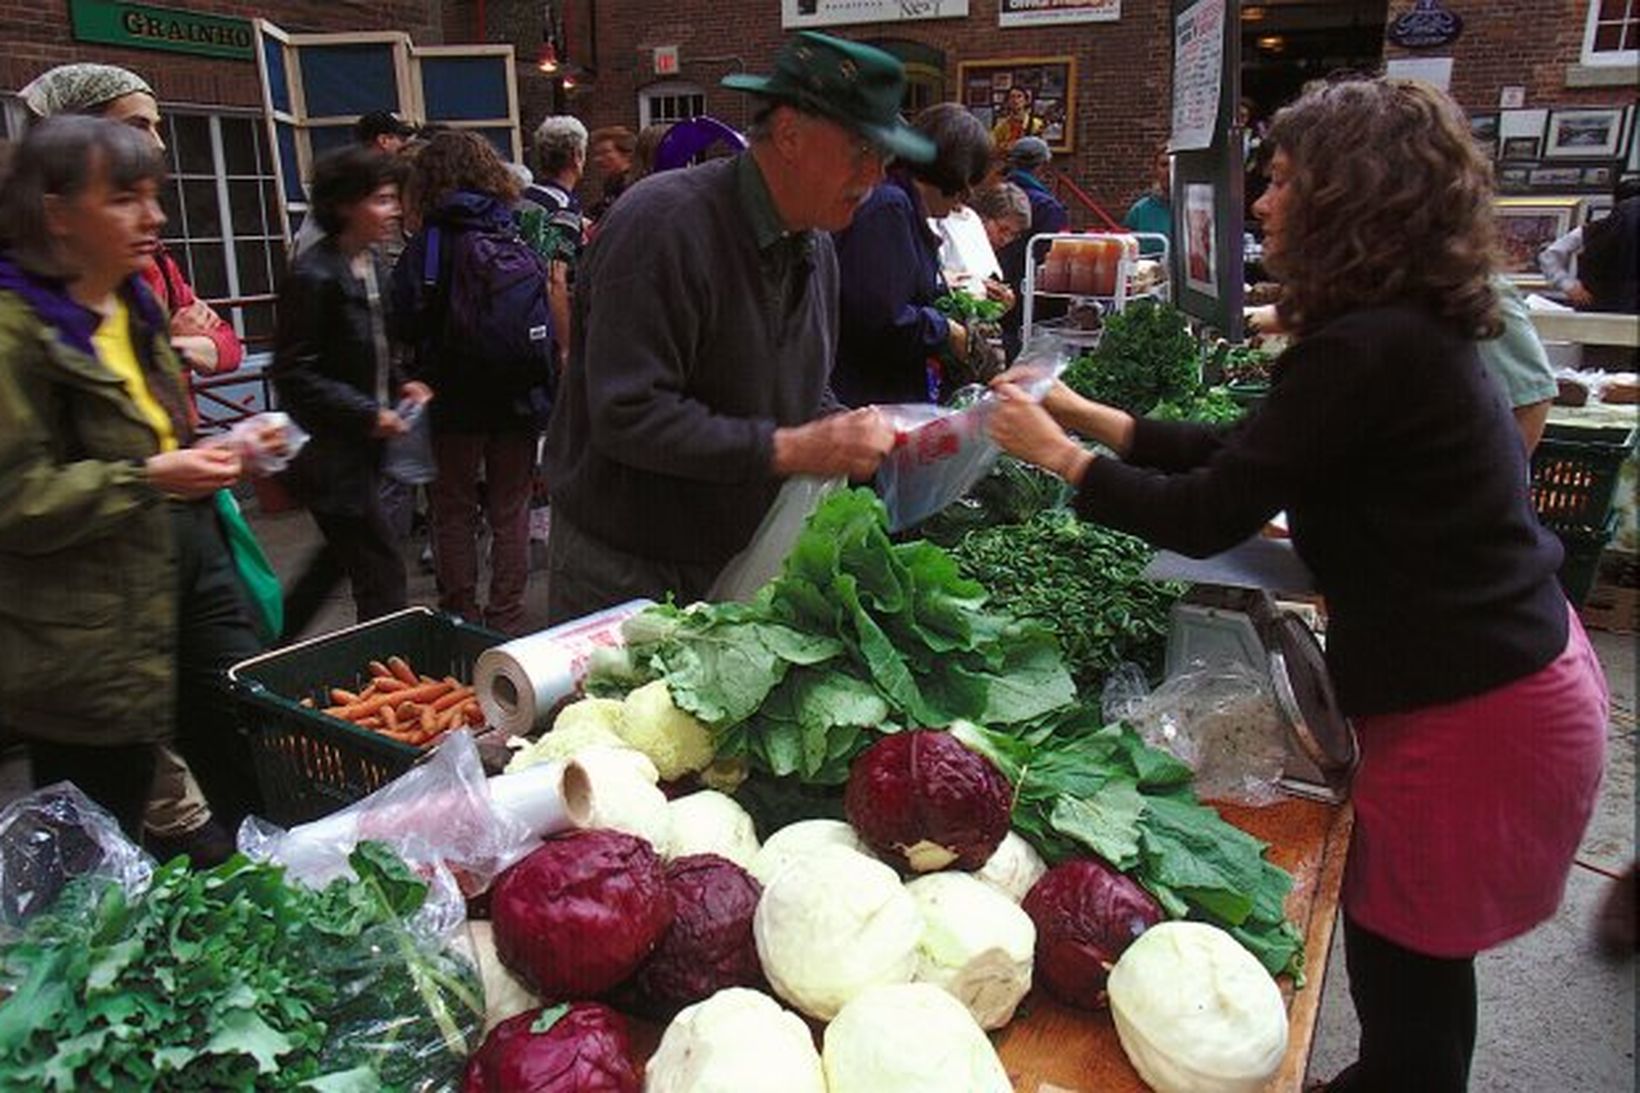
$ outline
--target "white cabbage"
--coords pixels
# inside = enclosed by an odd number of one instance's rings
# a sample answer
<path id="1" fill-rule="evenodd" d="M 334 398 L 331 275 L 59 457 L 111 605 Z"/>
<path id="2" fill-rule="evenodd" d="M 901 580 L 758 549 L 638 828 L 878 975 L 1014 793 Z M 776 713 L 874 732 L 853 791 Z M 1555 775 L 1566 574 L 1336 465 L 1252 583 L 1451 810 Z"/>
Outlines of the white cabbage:
<path id="1" fill-rule="evenodd" d="M 1015 831 L 1009 831 L 994 853 L 974 875 L 1008 895 L 1016 904 L 1021 903 L 1030 889 L 1047 872 L 1047 866 L 1035 849 Z"/>
<path id="2" fill-rule="evenodd" d="M 842 846 L 870 857 L 874 856 L 855 830 L 844 821 L 829 819 L 814 819 L 796 822 L 773 832 L 764 843 L 748 870 L 765 888 L 771 883 L 777 873 L 792 861 L 802 859 L 823 846 Z"/>
<path id="3" fill-rule="evenodd" d="M 1013 1086 L 989 1039 L 961 1003 L 941 989 L 928 984 L 914 983 L 871 987 L 848 1003 L 825 1030 L 822 1056 L 829 1093 L 1012 1093 Z"/>
<path id="4" fill-rule="evenodd" d="M 488 920 L 470 920 L 467 925 L 484 991 L 485 1013 L 485 1032 L 489 1031 L 506 1019 L 519 1013 L 539 1007 L 542 1002 L 500 960 L 495 947 L 492 925 Z"/>
<path id="5" fill-rule="evenodd" d="M 578 751 L 574 757 L 587 773 L 591 799 L 591 811 L 587 827 L 617 830 L 646 839 L 659 852 L 668 845 L 671 817 L 666 797 L 657 786 L 658 775 L 652 761 L 633 749 L 592 746 Z"/>
<path id="6" fill-rule="evenodd" d="M 854 996 L 872 985 L 909 982 L 915 968 L 922 925 L 914 900 L 889 866 L 839 845 L 821 848 L 783 868 L 765 890 L 753 917 L 754 936 L 763 971 L 779 996 L 808 1015 L 828 1021 Z"/>
<path id="7" fill-rule="evenodd" d="M 761 992 L 737 987 L 721 990 L 706 999 L 682 1010 L 666 1029 L 659 1046 L 646 1067 L 644 1093 L 827 1093 L 822 1065 L 806 1023 Z"/>
<path id="8" fill-rule="evenodd" d="M 1257 959 L 1226 932 L 1205 923 L 1165 922 L 1149 928 L 1127 948 L 1109 975 L 1108 988 L 1110 1006 L 1122 1046 L 1140 1076 L 1158 1093 L 1256 1093 L 1277 1070 L 1287 1048 L 1288 1018 L 1278 986 Z"/>
<path id="9" fill-rule="evenodd" d="M 668 805 L 671 816 L 669 841 L 664 850 L 664 857 L 674 858 L 703 853 L 717 854 L 748 870 L 760 850 L 750 814 L 731 798 L 714 790 L 703 790 L 672 800 Z"/>
<path id="10" fill-rule="evenodd" d="M 983 1029 L 998 1029 L 1011 1020 L 1018 1004 L 1030 990 L 1036 933 L 1034 923 L 1021 907 L 1002 892 L 966 873 L 949 872 L 926 875 L 905 885 L 917 903 L 923 922 L 914 980 L 940 986 L 963 1003 Z"/>

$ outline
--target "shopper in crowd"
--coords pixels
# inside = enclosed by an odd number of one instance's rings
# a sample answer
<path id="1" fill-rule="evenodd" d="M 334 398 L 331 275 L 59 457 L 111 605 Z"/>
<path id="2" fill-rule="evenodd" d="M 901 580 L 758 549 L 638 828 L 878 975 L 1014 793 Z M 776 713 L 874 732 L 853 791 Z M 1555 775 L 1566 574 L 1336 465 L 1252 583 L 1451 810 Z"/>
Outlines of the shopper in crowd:
<path id="1" fill-rule="evenodd" d="M 980 218 L 993 251 L 1000 255 L 1003 250 L 1030 230 L 1031 208 L 1029 200 L 1023 189 L 1010 182 L 1000 182 L 994 185 L 977 189 L 970 200 L 970 207 Z"/>
<path id="2" fill-rule="evenodd" d="M 997 150 L 1006 154 L 1018 140 L 1027 137 L 1040 137 L 1045 129 L 1045 120 L 1033 112 L 1034 96 L 1030 90 L 1022 86 L 1014 86 L 1007 91 L 1001 116 L 991 130 L 991 137 Z"/>
<path id="3" fill-rule="evenodd" d="M 1161 235 L 1171 240 L 1172 234 L 1171 186 L 1172 170 L 1171 157 L 1164 142 L 1156 151 L 1153 161 L 1151 188 L 1131 205 L 1123 219 L 1123 226 L 1135 232 Z M 1153 240 L 1140 240 L 1140 256 L 1155 257 L 1162 253 L 1162 245 Z"/>
<path id="4" fill-rule="evenodd" d="M 932 144 L 898 119 L 905 78 L 899 62 L 881 50 L 807 31 L 782 48 L 772 76 L 731 75 L 724 84 L 762 98 L 745 154 L 647 177 L 616 201 L 583 259 L 578 281 L 571 357 L 546 441 L 554 517 L 548 544 L 549 618 L 559 622 L 638 596 L 702 599 L 730 557 L 746 545 L 786 477 L 797 475 L 869 477 L 893 442 L 893 430 L 873 408 L 840 414 L 827 389 L 837 325 L 837 264 L 828 232 L 844 228 L 883 173 L 886 156 L 927 162 Z"/>
<path id="5" fill-rule="evenodd" d="M 143 78 L 121 67 L 89 63 L 76 63 L 56 67 L 39 76 L 22 90 L 21 97 L 35 115 L 44 118 L 65 114 L 85 114 L 117 121 L 144 133 L 161 153 L 165 152 L 157 97 Z M 196 294 L 176 261 L 162 244 L 141 271 L 143 280 L 165 310 L 173 348 L 191 370 L 202 376 L 234 371 L 243 360 L 243 347 L 232 327 Z"/>
<path id="6" fill-rule="evenodd" d="M 375 111 L 362 116 L 353 127 L 354 143 L 359 146 L 392 157 L 407 156 L 420 130 L 391 112 Z M 383 267 L 391 271 L 406 243 L 406 227 L 400 220 L 372 248 Z M 295 233 L 290 254 L 292 264 L 325 236 L 325 231 L 310 210 Z M 393 506 L 403 506 L 408 514 L 407 502 L 395 499 Z"/>
<path id="7" fill-rule="evenodd" d="M 913 124 L 935 144 L 935 159 L 923 164 L 894 164 L 855 214 L 849 226 L 833 235 L 839 270 L 841 323 L 831 387 L 845 405 L 860 406 L 876 403 L 937 402 L 957 387 L 981 377 L 972 375 L 969 332 L 962 323 L 943 314 L 934 303 L 949 291 L 941 270 L 938 235 L 927 221 L 942 218 L 963 204 L 989 171 L 993 144 L 983 125 L 959 104 L 944 103 L 923 110 Z"/>
<path id="8" fill-rule="evenodd" d="M 84 63 L 59 66 L 39 76 L 21 94 L 33 113 L 43 118 L 73 113 L 98 116 L 126 125 L 145 135 L 165 160 L 166 149 L 156 95 L 142 77 L 118 66 Z M 244 348 L 232 326 L 195 293 L 177 261 L 161 242 L 141 271 L 144 283 L 165 310 L 172 347 L 183 363 L 197 375 L 212 375 L 234 371 L 243 360 Z M 177 852 L 188 852 L 197 864 L 208 865 L 223 859 L 234 849 L 231 834 L 220 825 L 212 823 L 210 809 L 196 779 L 173 745 L 161 744 L 146 828 L 150 850 L 163 859 Z"/>
<path id="9" fill-rule="evenodd" d="M 269 371 L 281 404 L 312 437 L 285 476 L 293 493 L 309 510 L 325 541 L 287 593 L 285 638 L 299 636 L 343 577 L 349 580 L 358 618 L 362 622 L 400 609 L 406 605 L 407 581 L 398 538 L 382 505 L 381 466 L 384 440 L 405 433 L 407 425 L 395 408 L 403 400 L 426 402 L 432 392 L 420 382 L 404 382 L 390 355 L 386 332 L 386 273 L 372 248 L 393 232 L 400 215 L 397 160 L 386 153 L 356 144 L 327 154 L 315 166 L 310 186 L 311 216 L 324 234 L 319 242 L 297 259 L 280 289 L 275 354 Z"/>
<path id="10" fill-rule="evenodd" d="M 561 365 L 567 358 L 572 315 L 571 304 L 573 272 L 585 242 L 587 221 L 575 192 L 583 176 L 587 159 L 588 133 L 583 123 L 571 115 L 558 115 L 545 118 L 536 129 L 532 141 L 538 181 L 523 191 L 524 207 L 519 220 L 525 240 L 550 263 L 551 279 L 550 300 Z"/>
<path id="11" fill-rule="evenodd" d="M 1634 314 L 1640 307 L 1640 257 L 1636 253 L 1636 240 L 1640 233 L 1640 179 L 1629 177 L 1621 179 L 1613 190 L 1613 210 L 1599 221 L 1575 228 L 1550 244 L 1539 256 L 1539 264 L 1550 285 L 1564 296 L 1577 309 Z M 1579 272 L 1572 272 L 1575 262 Z"/>
<path id="12" fill-rule="evenodd" d="M 602 218 L 617 197 L 638 177 L 634 169 L 637 147 L 637 136 L 625 126 L 615 125 L 598 128 L 587 137 L 587 155 L 600 180 L 600 197 L 587 209 L 587 217 L 592 223 Z"/>
<path id="13" fill-rule="evenodd" d="M 1020 187 L 1027 194 L 1031 209 L 1031 220 L 1028 229 L 999 253 L 1002 278 L 1017 293 L 1022 292 L 1027 261 L 1032 259 L 1029 253 L 1029 240 L 1032 236 L 1066 231 L 1069 221 L 1068 211 L 1040 177 L 1040 173 L 1052 160 L 1051 152 L 1045 141 L 1033 136 L 1019 139 L 1006 151 L 1004 180 Z M 1018 353 L 1022 315 L 1019 308 L 1004 316 L 1002 324 L 1006 352 L 1010 358 Z M 1038 319 L 1054 314 L 1037 308 Z"/>
<path id="14" fill-rule="evenodd" d="M 1595 799 L 1603 764 L 1608 700 L 1600 668 L 1556 578 L 1562 551 L 1532 510 L 1525 453 L 1500 390 L 1488 379 L 1474 346 L 1500 329 L 1492 278 L 1491 170 L 1471 141 L 1467 120 L 1439 90 L 1415 81 L 1381 78 L 1318 86 L 1274 118 L 1271 184 L 1256 208 L 1266 230 L 1266 257 L 1285 285 L 1278 309 L 1297 339 L 1276 364 L 1268 401 L 1236 431 L 1134 418 L 1056 387 L 1041 407 L 1008 383 L 992 431 L 1004 448 L 1075 483 L 1078 514 L 1197 557 L 1223 550 L 1256 533 L 1278 510 L 1289 513 L 1293 542 L 1329 605 L 1327 657 L 1343 711 L 1353 718 L 1362 752 L 1352 789 L 1355 822 L 1344 887 L 1346 961 L 1361 1032 L 1358 1061 L 1330 1082 L 1330 1091 L 1464 1090 L 1477 1028 L 1474 957 L 1553 915 Z M 1103 458 L 1065 435 L 1063 426 L 1119 455 Z"/>
<path id="15" fill-rule="evenodd" d="M 532 327 L 540 327 L 539 385 L 550 385 L 557 360 L 548 313 L 548 266 L 516 232 L 512 211 L 520 196 L 516 179 L 486 139 L 471 131 L 454 130 L 435 136 L 419 154 L 408 178 L 407 197 L 421 226 L 393 274 L 394 337 L 415 347 L 413 373 L 439 393 L 431 408 L 436 478 L 429 487 L 435 567 L 441 608 L 507 633 L 522 632 L 528 571 L 529 510 L 540 422 L 524 388 L 513 383 L 513 364 L 501 358 L 512 344 L 529 342 Z M 491 535 L 488 600 L 481 608 L 478 596 L 480 511 Z M 465 313 L 474 296 L 498 297 L 488 318 Z M 500 295 L 523 292 L 523 300 Z"/>
<path id="16" fill-rule="evenodd" d="M 165 220 L 158 194 L 166 170 L 153 140 L 113 121 L 67 116 L 40 122 L 22 142 L 0 195 L 0 479 L 8 484 L 0 496 L 0 702 L 11 730 L 29 742 L 35 786 L 69 779 L 114 815 L 130 838 L 139 839 L 160 745 L 174 740 L 197 774 L 219 822 L 230 826 L 259 805 L 250 761 L 225 691 L 225 667 L 259 651 L 217 523 L 211 495 L 240 479 L 240 457 L 226 448 L 195 447 L 180 363 L 169 341 L 166 316 L 144 283 Z"/>

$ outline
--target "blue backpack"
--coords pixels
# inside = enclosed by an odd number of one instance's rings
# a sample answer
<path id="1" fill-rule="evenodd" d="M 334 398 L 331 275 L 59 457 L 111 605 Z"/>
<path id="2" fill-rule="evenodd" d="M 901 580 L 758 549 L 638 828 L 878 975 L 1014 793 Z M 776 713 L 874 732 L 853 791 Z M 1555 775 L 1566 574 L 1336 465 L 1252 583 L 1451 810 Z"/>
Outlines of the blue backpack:
<path id="1" fill-rule="evenodd" d="M 558 376 L 556 342 L 548 299 L 549 266 L 509 224 L 498 223 L 453 228 L 431 223 L 425 227 L 418 307 L 423 313 L 421 348 L 436 355 L 442 369 L 459 368 L 466 374 L 483 375 L 544 424 L 556 392 Z"/>

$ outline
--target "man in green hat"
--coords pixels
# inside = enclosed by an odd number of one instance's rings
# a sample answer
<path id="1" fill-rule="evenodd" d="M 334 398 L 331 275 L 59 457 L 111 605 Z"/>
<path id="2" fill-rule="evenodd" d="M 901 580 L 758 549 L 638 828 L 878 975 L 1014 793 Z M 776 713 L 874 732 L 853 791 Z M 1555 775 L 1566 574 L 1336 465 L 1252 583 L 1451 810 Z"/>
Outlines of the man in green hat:
<path id="1" fill-rule="evenodd" d="M 554 521 L 548 542 L 549 621 L 570 619 L 639 596 L 688 602 L 705 597 L 725 563 L 746 545 L 786 478 L 800 475 L 868 478 L 893 444 L 893 431 L 874 407 L 842 412 L 827 387 L 839 330 L 837 264 L 828 233 L 846 226 L 893 156 L 926 163 L 934 146 L 898 116 L 905 78 L 898 60 L 878 49 L 806 31 L 783 47 L 769 76 L 735 74 L 722 82 L 761 99 L 742 155 L 647 177 L 627 191 L 606 217 L 579 267 L 570 357 L 545 445 Z"/>

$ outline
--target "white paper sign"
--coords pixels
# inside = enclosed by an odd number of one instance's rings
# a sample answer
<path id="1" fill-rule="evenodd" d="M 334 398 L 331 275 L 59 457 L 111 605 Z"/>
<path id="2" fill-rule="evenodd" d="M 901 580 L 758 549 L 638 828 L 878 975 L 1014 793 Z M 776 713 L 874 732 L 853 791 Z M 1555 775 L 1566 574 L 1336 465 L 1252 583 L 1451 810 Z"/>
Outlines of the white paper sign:
<path id="1" fill-rule="evenodd" d="M 1204 149 L 1211 145 L 1219 110 L 1222 77 L 1225 10 L 1224 0 L 1199 0 L 1178 15 L 1175 25 L 1173 116 L 1170 150 L 1175 152 Z"/>
<path id="2" fill-rule="evenodd" d="M 930 19 L 966 17 L 969 13 L 969 0 L 781 0 L 782 28 L 794 29 L 849 24 L 886 23 Z"/>
<path id="3" fill-rule="evenodd" d="M 1120 20 L 1121 0 L 1000 0 L 998 22 L 999 27 L 1039 26 L 1110 21 Z"/>
<path id="4" fill-rule="evenodd" d="M 1389 60 L 1386 65 L 1386 75 L 1390 77 L 1416 79 L 1430 84 L 1444 91 L 1449 89 L 1453 65 L 1453 57 L 1419 57 Z"/>

